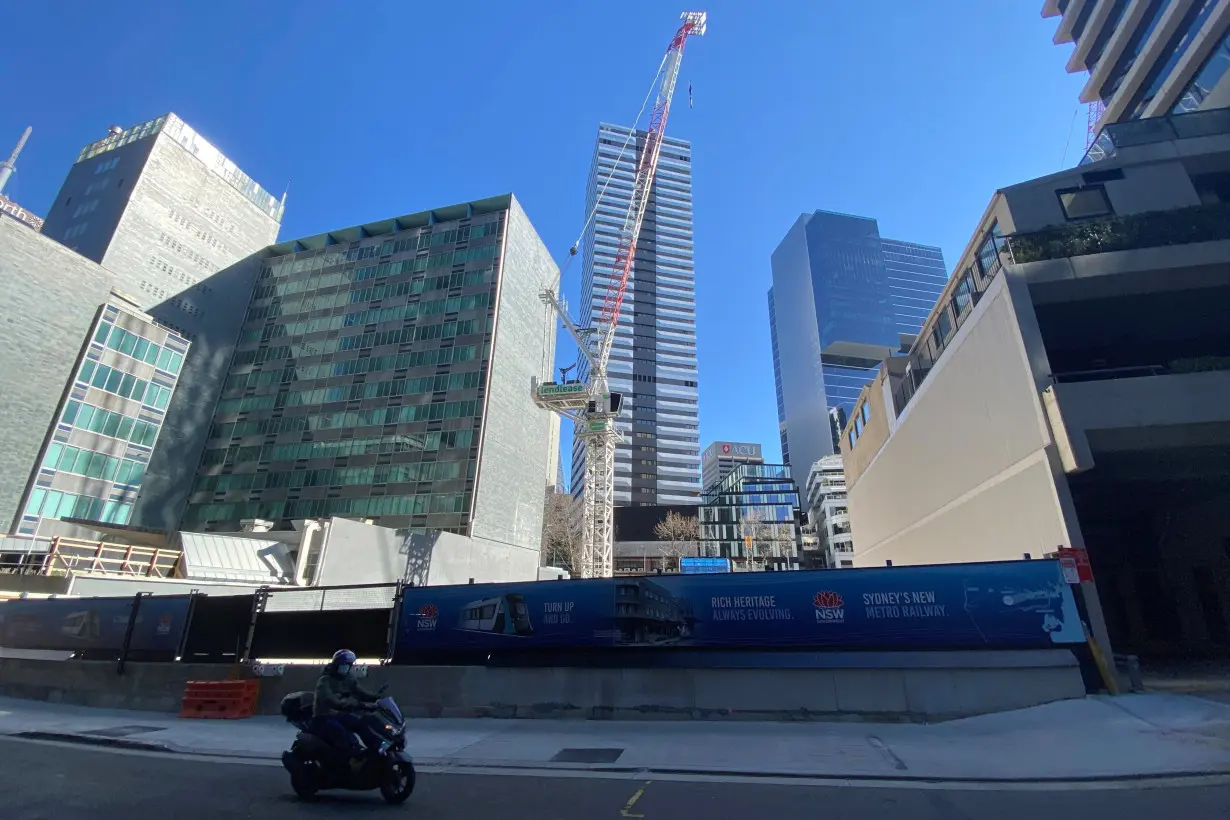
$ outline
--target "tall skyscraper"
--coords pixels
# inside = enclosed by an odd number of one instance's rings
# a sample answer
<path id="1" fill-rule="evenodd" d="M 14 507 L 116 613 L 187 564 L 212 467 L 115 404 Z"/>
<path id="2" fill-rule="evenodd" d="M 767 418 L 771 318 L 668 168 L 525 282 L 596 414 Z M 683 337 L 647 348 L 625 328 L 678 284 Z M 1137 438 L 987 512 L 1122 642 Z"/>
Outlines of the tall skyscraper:
<path id="1" fill-rule="evenodd" d="M 176 115 L 168 114 L 125 130 L 113 125 L 109 135 L 81 150 L 45 218 L 43 233 L 118 275 L 117 286 L 146 309 L 170 300 L 185 317 L 196 317 L 201 310 L 201 280 L 276 241 L 284 206 Z"/>
<path id="2" fill-rule="evenodd" d="M 1066 66 L 1069 72 L 1089 71 L 1089 78 L 1079 98 L 1083 102 L 1101 101 L 1106 106 L 1100 124 L 1230 106 L 1230 4 L 1220 0 L 1045 0 L 1043 17 L 1060 17 L 1054 42 L 1074 44 Z"/>
<path id="3" fill-rule="evenodd" d="M 615 426 L 625 435 L 615 458 L 615 505 L 681 504 L 700 503 L 700 485 L 690 142 L 664 138 L 610 359 L 609 378 L 611 390 L 624 393 L 624 409 Z M 645 135 L 641 130 L 629 142 L 630 128 L 605 123 L 600 125 L 587 187 L 586 214 L 597 208 L 595 218 L 584 238 L 582 314 L 597 322 L 609 284 L 619 276 L 612 266 Z M 584 448 L 580 440 L 574 438 L 571 493 L 578 496 L 584 491 Z"/>
<path id="4" fill-rule="evenodd" d="M 532 578 L 538 564 L 544 491 L 548 481 L 549 414 L 533 404 L 529 384 L 554 346 L 554 332 L 544 330 L 540 293 L 559 273 L 517 200 L 506 195 L 334 231 L 273 246 L 263 260 L 209 432 L 182 526 L 192 530 L 235 529 L 243 519 L 287 520 L 333 516 L 371 518 L 381 525 L 415 531 L 440 530 L 482 541 L 492 558 L 517 569 L 499 577 Z"/>
<path id="5" fill-rule="evenodd" d="M 797 485 L 805 486 L 812 463 L 837 451 L 837 440 L 861 388 L 875 375 L 882 360 L 911 343 L 948 280 L 940 248 L 880 238 L 876 219 L 817 210 L 800 216 L 772 255 L 773 284 L 769 291 L 769 313 L 782 450 Z"/>

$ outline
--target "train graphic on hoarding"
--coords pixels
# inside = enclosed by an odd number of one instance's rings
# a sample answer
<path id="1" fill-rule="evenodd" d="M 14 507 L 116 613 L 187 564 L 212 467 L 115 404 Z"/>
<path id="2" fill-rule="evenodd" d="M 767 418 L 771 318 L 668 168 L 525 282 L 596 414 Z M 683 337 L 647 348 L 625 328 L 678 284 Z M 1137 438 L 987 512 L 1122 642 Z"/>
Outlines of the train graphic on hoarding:
<path id="1" fill-rule="evenodd" d="M 534 631 L 523 595 L 511 593 L 473 601 L 463 606 L 458 617 L 457 630 L 526 637 L 532 636 Z"/>

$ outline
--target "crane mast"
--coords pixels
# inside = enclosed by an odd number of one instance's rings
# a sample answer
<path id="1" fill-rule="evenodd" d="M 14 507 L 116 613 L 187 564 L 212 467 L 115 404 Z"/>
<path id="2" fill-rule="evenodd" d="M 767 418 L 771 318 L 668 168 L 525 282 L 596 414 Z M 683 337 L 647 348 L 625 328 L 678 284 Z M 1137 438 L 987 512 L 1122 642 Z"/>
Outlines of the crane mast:
<path id="1" fill-rule="evenodd" d="M 682 23 L 668 47 L 659 74 L 654 105 L 636 164 L 633 191 L 620 234 L 616 253 L 611 267 L 616 276 L 609 282 L 596 328 L 581 327 L 572 319 L 553 288 L 543 292 L 542 300 L 556 313 L 577 344 L 588 365 L 588 383 L 532 383 L 535 402 L 574 421 L 574 435 L 585 443 L 585 464 L 580 565 L 580 577 L 610 577 L 613 573 L 614 465 L 616 446 L 622 437 L 614 424 L 621 408 L 622 396 L 609 390 L 607 368 L 628 283 L 636 255 L 637 243 L 652 187 L 687 37 L 704 35 L 708 18 L 704 12 L 683 12 Z M 636 142 L 636 125 L 628 141 Z"/>

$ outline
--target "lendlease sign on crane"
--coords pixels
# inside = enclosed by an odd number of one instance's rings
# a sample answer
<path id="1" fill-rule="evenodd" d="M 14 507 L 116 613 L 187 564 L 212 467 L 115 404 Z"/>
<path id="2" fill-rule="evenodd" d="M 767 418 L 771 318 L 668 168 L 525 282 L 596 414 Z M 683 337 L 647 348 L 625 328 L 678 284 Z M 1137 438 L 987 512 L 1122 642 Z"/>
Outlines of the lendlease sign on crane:
<path id="1" fill-rule="evenodd" d="M 613 573 L 614 454 L 620 435 L 614 423 L 619 413 L 622 396 L 609 390 L 607 366 L 635 255 L 636 246 L 650 194 L 687 37 L 704 35 L 708 18 L 704 12 L 685 12 L 680 16 L 683 21 L 667 49 L 649 94 L 656 97 L 636 168 L 633 190 L 620 234 L 612 268 L 617 272 L 607 291 L 598 323 L 593 327 L 573 321 L 553 287 L 543 292 L 542 298 L 572 336 L 588 367 L 588 379 L 583 390 L 560 390 L 572 385 L 534 382 L 531 386 L 536 403 L 574 421 L 574 435 L 585 441 L 582 552 L 579 576 L 584 577 L 611 577 Z M 636 127 L 632 128 L 622 150 L 636 150 Z M 590 213 L 582 230 L 583 235 L 594 215 Z M 570 248 L 570 257 L 576 255 L 579 241 Z"/>

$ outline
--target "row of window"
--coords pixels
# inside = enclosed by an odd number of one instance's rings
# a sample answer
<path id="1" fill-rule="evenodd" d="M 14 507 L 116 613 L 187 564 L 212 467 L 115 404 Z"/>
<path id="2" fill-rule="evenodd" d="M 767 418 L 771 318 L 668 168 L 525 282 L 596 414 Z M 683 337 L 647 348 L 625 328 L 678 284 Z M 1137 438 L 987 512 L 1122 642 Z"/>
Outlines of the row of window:
<path id="1" fill-rule="evenodd" d="M 318 458 L 337 458 L 373 454 L 387 454 L 417 451 L 432 452 L 444 449 L 469 449 L 473 444 L 474 430 L 459 430 L 404 434 L 333 441 L 321 441 L 229 447 L 206 450 L 203 460 L 204 465 L 213 465 L 253 462 L 303 460 Z"/>
<path id="2" fill-rule="evenodd" d="M 258 286 L 254 292 L 253 300 L 277 296 L 283 296 L 340 285 L 346 282 L 354 282 L 397 275 L 408 272 L 420 272 L 431 268 L 444 267 L 492 258 L 498 253 L 499 244 L 478 246 L 396 262 L 392 262 L 312 277 L 308 277 Z"/>
<path id="3" fill-rule="evenodd" d="M 131 513 L 132 504 L 113 501 L 105 501 L 99 498 L 37 488 L 33 492 L 24 514 L 28 516 L 41 516 L 45 518 L 76 518 L 118 524 L 127 524 Z"/>
<path id="4" fill-rule="evenodd" d="M 158 432 L 157 425 L 76 401 L 68 401 L 61 421 L 81 429 L 126 441 L 145 447 L 152 447 Z"/>
<path id="5" fill-rule="evenodd" d="M 145 463 L 114 457 L 101 453 L 57 443 L 53 443 L 49 448 L 42 465 L 45 468 L 123 484 L 138 485 L 143 479 L 146 468 Z"/>
<path id="6" fill-rule="evenodd" d="M 440 494 L 405 496 L 385 496 L 361 498 L 303 499 L 288 501 L 225 503 L 190 505 L 185 515 L 185 525 L 196 526 L 209 521 L 236 521 L 252 518 L 292 519 L 336 516 L 349 517 L 406 516 L 433 513 L 467 513 L 470 505 L 470 493 L 446 493 Z"/>
<path id="7" fill-rule="evenodd" d="M 172 390 L 107 366 L 88 360 L 82 366 L 77 381 L 111 393 L 161 409 L 165 409 L 169 401 Z"/>
<path id="8" fill-rule="evenodd" d="M 424 302 L 413 302 L 409 305 L 398 305 L 390 307 L 381 307 L 333 316 L 324 316 L 300 322 L 288 322 L 283 325 L 247 328 L 240 336 L 240 344 L 280 338 L 324 331 L 336 331 L 345 327 L 357 327 L 426 316 L 433 316 L 439 313 L 458 313 L 462 311 L 483 309 L 491 304 L 491 293 L 468 296 L 451 296 L 447 299 L 434 299 Z"/>
<path id="9" fill-rule="evenodd" d="M 283 359 L 326 354 L 434 339 L 441 339 L 484 332 L 491 329 L 491 320 L 471 319 L 467 320 L 450 320 L 440 323 L 380 332 L 373 332 L 288 346 L 284 345 L 237 352 L 232 361 L 233 367 Z"/>
<path id="10" fill-rule="evenodd" d="M 478 345 L 462 345 L 449 348 L 439 348 L 400 354 L 362 358 L 260 372 L 237 374 L 228 377 L 224 390 L 231 391 L 249 388 L 258 388 L 301 380 L 309 380 L 356 374 L 474 361 L 477 355 Z"/>
<path id="11" fill-rule="evenodd" d="M 483 371 L 471 371 L 462 373 L 444 374 L 351 385 L 340 385 L 332 387 L 223 399 L 218 404 L 216 413 L 246 412 L 286 407 L 311 406 L 334 402 L 355 401 L 363 399 L 410 395 L 476 388 L 482 383 Z"/>
<path id="12" fill-rule="evenodd" d="M 246 321 L 250 322 L 271 317 L 287 316 L 295 314 L 390 298 L 419 294 L 428 291 L 473 286 L 491 281 L 494 269 L 489 267 L 481 270 L 415 279 L 410 281 L 383 284 L 322 295 L 305 293 L 304 295 L 275 304 L 252 307 L 247 314 Z"/>
<path id="13" fill-rule="evenodd" d="M 454 480 L 461 477 L 463 463 L 475 464 L 475 462 L 442 461 L 405 464 L 308 470 L 300 469 L 285 471 L 199 476 L 193 491 L 202 492 L 256 491 L 266 489 L 326 486 L 331 487 Z"/>
<path id="14" fill-rule="evenodd" d="M 131 332 L 107 322 L 102 322 L 95 334 L 94 341 L 104 345 L 108 348 L 172 374 L 178 374 L 183 364 L 183 355 L 159 345 Z"/>
<path id="15" fill-rule="evenodd" d="M 421 405 L 379 408 L 267 419 L 257 419 L 218 424 L 214 425 L 212 438 L 229 438 L 253 435 L 270 435 L 287 432 L 385 425 L 476 416 L 482 403 L 475 400 L 468 400 Z"/>
<path id="16" fill-rule="evenodd" d="M 89 226 L 88 221 L 69 227 L 64 233 L 62 239 L 65 241 L 72 240 L 86 232 Z"/>
<path id="17" fill-rule="evenodd" d="M 426 248 L 459 241 L 466 241 L 499 234 L 499 222 L 495 221 L 436 232 L 423 232 L 417 235 L 398 240 L 385 240 L 382 244 L 350 249 L 346 251 L 332 251 L 322 254 L 292 258 L 271 265 L 263 272 L 262 277 L 270 276 L 279 277 L 307 271 L 317 270 L 347 261 L 359 261 L 377 256 L 386 256 L 396 253 Z"/>

